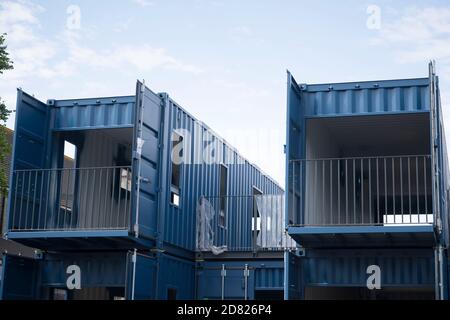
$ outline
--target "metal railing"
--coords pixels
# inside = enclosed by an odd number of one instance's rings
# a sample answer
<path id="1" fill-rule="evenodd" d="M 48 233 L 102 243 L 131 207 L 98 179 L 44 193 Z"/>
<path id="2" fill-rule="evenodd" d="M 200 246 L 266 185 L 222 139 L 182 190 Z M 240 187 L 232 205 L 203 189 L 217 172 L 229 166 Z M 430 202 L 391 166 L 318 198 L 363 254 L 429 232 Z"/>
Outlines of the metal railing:
<path id="1" fill-rule="evenodd" d="M 264 251 L 283 250 L 289 248 L 294 248 L 295 244 L 285 231 L 284 200 L 284 195 L 265 195 L 243 196 L 238 196 L 208 197 L 202 197 L 199 201 L 197 207 L 197 250 L 218 252 L 229 251 Z"/>
<path id="2" fill-rule="evenodd" d="M 395 225 L 432 224 L 434 220 L 432 198 L 431 155 L 415 155 L 409 156 L 363 157 L 290 160 L 289 177 L 289 225 L 312 226 L 367 225 Z"/>
<path id="3" fill-rule="evenodd" d="M 114 167 L 74 168 L 19 170 L 13 172 L 11 187 L 11 205 L 9 219 L 9 231 L 69 230 L 127 229 L 129 225 L 131 206 L 131 167 L 126 166 Z"/>

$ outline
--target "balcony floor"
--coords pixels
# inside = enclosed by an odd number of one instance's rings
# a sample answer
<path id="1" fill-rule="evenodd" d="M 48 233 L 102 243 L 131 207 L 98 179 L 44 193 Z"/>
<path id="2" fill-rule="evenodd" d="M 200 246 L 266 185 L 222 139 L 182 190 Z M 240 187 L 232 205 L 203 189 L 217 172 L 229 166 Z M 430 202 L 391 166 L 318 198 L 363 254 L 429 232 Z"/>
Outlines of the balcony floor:
<path id="1" fill-rule="evenodd" d="M 66 250 L 89 249 L 95 250 L 112 249 L 126 249 L 135 247 L 138 248 L 142 246 L 149 246 L 149 242 L 135 238 L 126 228 L 122 230 L 84 230 L 50 231 L 11 231 L 7 233 L 8 239 L 10 239 L 28 246 L 46 250 Z"/>
<path id="2" fill-rule="evenodd" d="M 288 227 L 288 233 L 297 243 L 305 247 L 315 248 L 326 247 L 386 247 L 431 247 L 435 242 L 434 226 L 430 225 L 415 225 L 407 226 L 403 225 L 399 226 L 391 225 L 393 226 L 298 226 Z"/>

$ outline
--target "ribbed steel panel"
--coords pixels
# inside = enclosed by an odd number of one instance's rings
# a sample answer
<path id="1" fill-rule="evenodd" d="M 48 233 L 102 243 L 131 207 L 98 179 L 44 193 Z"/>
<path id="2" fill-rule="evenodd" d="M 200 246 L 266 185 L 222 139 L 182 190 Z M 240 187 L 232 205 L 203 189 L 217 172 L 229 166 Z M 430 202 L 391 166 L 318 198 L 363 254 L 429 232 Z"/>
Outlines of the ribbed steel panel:
<path id="1" fill-rule="evenodd" d="M 168 104 L 170 121 L 168 126 L 169 134 L 174 131 L 181 132 L 189 132 L 190 140 L 192 147 L 192 163 L 183 165 L 181 184 L 181 206 L 170 205 L 170 192 L 167 192 L 164 228 L 164 239 L 167 243 L 191 250 L 195 250 L 195 233 L 191 232 L 195 229 L 196 206 L 201 196 L 210 197 L 219 196 L 220 164 L 225 164 L 228 168 L 228 195 L 252 196 L 253 186 L 259 189 L 265 194 L 280 194 L 284 192 L 273 179 L 266 175 L 254 165 L 245 160 L 236 150 L 204 124 L 196 119 L 170 99 Z M 205 140 L 209 141 L 214 145 L 217 152 L 212 164 L 204 163 L 201 146 Z M 170 181 L 171 173 L 169 165 L 166 178 L 167 184 L 166 190 L 170 190 Z M 243 235 L 241 247 L 245 247 L 247 239 Z M 242 226 L 243 230 L 251 230 L 251 226 Z M 230 224 L 231 229 L 238 227 Z M 197 156 L 201 161 L 195 162 Z M 234 213 L 230 209 L 229 216 Z"/>
<path id="2" fill-rule="evenodd" d="M 381 248 L 360 250 L 350 249 L 321 250 L 311 249 L 303 251 L 303 255 L 288 254 L 286 264 L 288 275 L 288 282 L 285 287 L 287 299 L 296 299 L 313 298 L 305 293 L 320 290 L 322 294 L 314 297 L 318 300 L 328 296 L 337 299 L 345 299 L 346 292 L 359 292 L 361 296 L 353 298 L 362 298 L 375 297 L 375 294 L 385 292 L 399 292 L 397 297 L 409 297 L 409 289 L 419 289 L 427 293 L 425 297 L 432 298 L 435 285 L 435 262 L 433 249 L 398 249 Z M 371 292 L 368 288 L 368 283 L 373 284 L 374 268 L 379 267 L 378 271 L 380 276 L 379 289 Z M 338 288 L 354 288 L 360 291 L 339 291 Z"/>
<path id="3" fill-rule="evenodd" d="M 349 250 L 317 251 L 309 250 L 306 257 L 301 258 L 302 280 L 305 286 L 353 286 L 366 287 L 368 277 L 367 268 L 372 265 L 376 265 L 380 267 L 381 273 L 381 287 L 395 287 L 399 286 L 412 287 L 425 286 L 434 287 L 434 256 L 432 248 L 421 250 L 422 249 L 410 250 L 406 249 L 400 250 L 391 250 L 387 249 L 373 250 Z"/>
<path id="4" fill-rule="evenodd" d="M 195 262 L 175 257 L 167 254 L 161 254 L 158 259 L 158 288 L 157 299 L 165 300 L 169 298 L 169 291 L 176 292 L 176 299 L 185 300 L 194 299 L 195 291 Z"/>
<path id="5" fill-rule="evenodd" d="M 98 98 L 90 99 L 50 100 L 49 104 L 53 106 L 55 114 L 54 119 L 54 130 L 78 130 L 125 127 L 130 127 L 134 125 L 134 118 L 133 120 L 135 96 L 128 96 L 126 97 Z"/>
<path id="6" fill-rule="evenodd" d="M 302 100 L 301 107 L 304 108 L 305 116 L 335 116 L 365 114 L 382 113 L 395 113 L 410 112 L 429 111 L 429 97 L 428 78 L 418 79 L 373 81 L 357 83 L 336 83 L 313 85 L 300 85 Z"/>
<path id="7" fill-rule="evenodd" d="M 81 288 L 104 287 L 125 287 L 126 265 L 127 261 L 125 252 L 108 253 L 102 252 L 91 253 L 87 252 L 74 253 L 69 253 L 47 254 L 41 264 L 41 276 L 40 283 L 44 286 L 49 286 L 66 287 L 66 283 L 68 275 L 66 272 L 68 265 L 78 265 L 82 273 L 81 280 Z"/>
<path id="8" fill-rule="evenodd" d="M 261 268 L 256 269 L 255 278 L 255 289 L 266 289 L 283 288 L 284 284 L 284 271 L 282 266 L 275 267 Z"/>

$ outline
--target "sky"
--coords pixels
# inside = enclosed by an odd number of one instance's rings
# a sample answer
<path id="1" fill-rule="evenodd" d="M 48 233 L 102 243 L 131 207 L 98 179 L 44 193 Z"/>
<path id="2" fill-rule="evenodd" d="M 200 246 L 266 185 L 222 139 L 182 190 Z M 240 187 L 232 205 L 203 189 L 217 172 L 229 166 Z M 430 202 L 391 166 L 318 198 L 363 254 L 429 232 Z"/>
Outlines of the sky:
<path id="1" fill-rule="evenodd" d="M 290 71 L 299 83 L 317 83 L 428 77 L 428 60 L 435 59 L 440 80 L 445 122 L 450 122 L 450 3 L 446 1 L 365 1 L 358 0 L 336 1 L 270 1 L 198 0 L 162 1 L 154 0 L 76 1 L 0 0 L 0 32 L 7 32 L 7 46 L 16 69 L 0 74 L 0 96 L 11 109 L 15 109 L 16 88 L 20 87 L 40 100 L 125 95 L 134 95 L 136 79 L 145 79 L 146 85 L 155 92 L 166 92 L 178 103 L 237 148 L 240 153 L 284 186 L 284 156 L 286 105 L 286 70 Z M 6 124 L 14 128 L 14 112 Z"/>

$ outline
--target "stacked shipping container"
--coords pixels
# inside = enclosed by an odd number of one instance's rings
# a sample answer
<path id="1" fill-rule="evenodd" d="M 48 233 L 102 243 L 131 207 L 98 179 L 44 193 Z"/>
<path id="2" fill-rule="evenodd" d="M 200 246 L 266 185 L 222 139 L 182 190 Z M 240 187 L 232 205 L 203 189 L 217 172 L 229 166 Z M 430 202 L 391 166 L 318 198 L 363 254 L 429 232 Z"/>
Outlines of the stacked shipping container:
<path id="1" fill-rule="evenodd" d="M 300 247 L 299 251 L 287 254 L 285 264 L 287 277 L 285 293 L 286 298 L 435 298 L 443 299 L 448 297 L 446 280 L 449 220 L 447 203 L 448 187 L 448 165 L 438 81 L 434 68 L 431 63 L 429 78 L 311 85 L 298 83 L 288 73 L 287 162 L 287 208 L 286 215 L 288 231 Z"/>
<path id="2" fill-rule="evenodd" d="M 283 190 L 271 179 L 237 153 L 229 144 L 192 116 L 164 93 L 156 94 L 138 81 L 135 96 L 63 100 L 53 100 L 43 103 L 19 90 L 18 96 L 7 229 L 6 236 L 10 239 L 41 249 L 44 253 L 40 259 L 25 259 L 5 255 L 4 260 L 2 291 L 3 299 L 23 298 L 42 299 L 88 299 L 92 298 L 113 299 L 188 299 L 213 297 L 215 293 L 196 293 L 196 269 L 207 266 L 210 260 L 221 261 L 230 250 L 243 260 L 242 265 L 252 262 L 247 252 L 257 253 L 265 247 L 252 242 L 252 235 L 261 232 L 251 225 L 256 211 L 253 200 L 254 190 L 258 190 L 258 195 L 270 195 L 282 199 Z M 196 230 L 204 221 L 197 221 L 203 211 L 198 203 L 208 203 L 212 217 L 208 221 L 210 246 L 199 248 Z M 282 272 L 282 244 L 279 243 L 270 258 L 278 261 L 278 272 Z M 71 151 L 74 162 L 73 166 L 64 166 L 64 154 Z M 221 246 L 222 255 L 208 254 L 217 246 Z M 238 204 L 232 200 L 235 195 L 244 199 Z M 284 221 L 278 221 L 278 230 L 283 230 Z M 243 273 L 233 285 L 240 285 Z M 280 290 L 281 284 L 275 281 L 276 289 Z M 251 297 L 254 293 L 249 293 L 241 298 Z M 80 275 L 79 283 L 73 278 Z M 21 282 L 25 275 L 29 281 Z"/>

